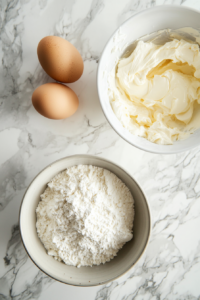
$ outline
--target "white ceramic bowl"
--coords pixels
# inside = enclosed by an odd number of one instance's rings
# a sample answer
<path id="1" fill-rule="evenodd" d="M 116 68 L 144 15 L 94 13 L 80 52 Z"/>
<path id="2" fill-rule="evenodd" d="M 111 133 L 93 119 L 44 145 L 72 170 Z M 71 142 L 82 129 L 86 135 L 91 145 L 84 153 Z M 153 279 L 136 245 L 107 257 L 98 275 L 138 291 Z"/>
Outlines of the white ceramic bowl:
<path id="1" fill-rule="evenodd" d="M 100 102 L 105 116 L 112 127 L 121 137 L 132 145 L 146 151 L 154 153 L 170 154 L 188 150 L 199 145 L 200 143 L 200 130 L 198 130 L 187 139 L 182 141 L 177 141 L 172 145 L 160 145 L 153 143 L 142 137 L 135 136 L 123 127 L 115 115 L 112 109 L 109 101 L 107 76 L 116 64 L 116 63 L 123 53 L 126 47 L 137 39 L 146 35 L 166 28 L 175 29 L 186 27 L 191 27 L 195 29 L 200 29 L 200 12 L 185 7 L 177 6 L 165 5 L 163 6 L 159 6 L 140 12 L 129 19 L 120 26 L 111 37 L 104 49 L 99 64 L 97 78 L 97 85 Z M 123 37 L 120 41 L 119 37 L 119 32 Z"/>
<path id="2" fill-rule="evenodd" d="M 22 241 L 29 256 L 37 267 L 45 273 L 56 280 L 68 284 L 78 286 L 94 286 L 103 284 L 113 280 L 125 273 L 137 262 L 144 252 L 150 236 L 151 226 L 151 221 L 149 207 L 145 196 L 141 189 L 135 180 L 120 167 L 105 159 L 88 155 L 76 155 L 61 159 L 53 163 L 40 172 L 32 182 L 25 193 L 20 209 L 19 222 Z M 48 182 L 58 173 L 69 167 L 81 164 L 92 165 L 104 168 L 109 170 L 118 176 L 129 188 L 135 200 L 135 210 L 134 229 L 133 231 L 134 237 L 130 242 L 126 243 L 115 258 L 109 262 L 97 266 L 76 268 L 57 261 L 47 254 L 45 249 L 37 235 L 36 226 L 36 208 L 40 200 L 40 196 L 44 191 Z"/>

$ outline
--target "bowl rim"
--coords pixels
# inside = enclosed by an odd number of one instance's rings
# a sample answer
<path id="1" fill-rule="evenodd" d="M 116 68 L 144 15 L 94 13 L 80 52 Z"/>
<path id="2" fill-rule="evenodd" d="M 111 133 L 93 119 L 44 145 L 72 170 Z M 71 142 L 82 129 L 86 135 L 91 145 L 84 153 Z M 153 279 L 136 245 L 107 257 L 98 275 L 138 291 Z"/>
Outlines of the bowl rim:
<path id="1" fill-rule="evenodd" d="M 142 189 L 138 183 L 127 171 L 117 164 L 113 162 L 112 161 L 98 156 L 87 154 L 75 154 L 77 155 L 72 155 L 66 156 L 51 163 L 41 170 L 33 179 L 28 186 L 25 192 L 20 205 L 18 220 L 20 235 L 21 241 L 26 252 L 28 256 L 37 268 L 45 274 L 51 278 L 61 283 L 63 283 L 70 286 L 81 287 L 89 287 L 100 286 L 106 284 L 115 280 L 119 278 L 128 272 L 132 268 L 134 267 L 143 255 L 146 250 L 150 240 L 152 229 L 151 210 L 145 193 Z M 100 283 L 88 285 L 72 284 L 58 279 L 50 275 L 41 268 L 34 260 L 29 253 L 26 247 L 25 240 L 24 242 L 21 227 L 21 213 L 24 200 L 27 193 L 30 187 L 37 177 L 44 171 L 56 163 L 66 159 L 77 158 L 75 157 L 92 158 L 98 159 L 101 161 L 105 161 L 114 165 L 127 174 L 135 183 L 141 192 L 145 201 L 149 217 L 148 236 L 144 247 L 141 253 L 135 262 L 128 267 L 127 270 L 120 274 L 121 275 L 116 276 L 109 280 Z"/>
<path id="2" fill-rule="evenodd" d="M 110 41 L 115 35 L 122 26 L 123 26 L 132 19 L 137 16 L 147 12 L 148 11 L 170 8 L 172 9 L 176 9 L 184 11 L 184 10 L 189 11 L 187 10 L 192 11 L 198 13 L 200 16 L 200 10 L 191 8 L 186 6 L 165 4 L 166 5 L 159 5 L 146 9 L 141 10 L 141 11 L 136 13 L 132 16 L 130 17 L 126 20 L 120 25 L 117 28 L 109 38 L 104 47 L 99 60 L 96 78 L 98 96 L 101 107 L 101 108 L 106 119 L 114 131 L 124 140 L 131 145 L 139 149 L 150 153 L 159 154 L 166 154 L 170 155 L 171 154 L 175 154 L 188 151 L 195 148 L 199 146 L 200 145 L 194 145 L 194 146 L 191 144 L 187 146 L 182 149 L 173 150 L 169 152 L 166 150 L 155 150 L 155 151 L 147 149 L 147 148 L 136 144 L 130 141 L 119 132 L 110 121 L 109 118 L 104 110 L 102 102 L 100 95 L 100 89 L 99 85 L 100 77 L 100 70 L 103 57 L 107 49 L 108 45 Z M 169 145 L 162 145 L 167 147 Z"/>

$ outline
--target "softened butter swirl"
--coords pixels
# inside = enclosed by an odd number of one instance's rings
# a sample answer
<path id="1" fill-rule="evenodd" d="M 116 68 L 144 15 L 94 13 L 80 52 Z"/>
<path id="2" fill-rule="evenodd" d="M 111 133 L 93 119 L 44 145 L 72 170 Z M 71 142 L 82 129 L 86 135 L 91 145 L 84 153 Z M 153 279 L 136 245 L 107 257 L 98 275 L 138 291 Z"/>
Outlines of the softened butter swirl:
<path id="1" fill-rule="evenodd" d="M 182 40 L 175 39 L 163 45 L 156 45 L 151 42 L 147 42 L 139 41 L 135 49 L 129 57 L 120 59 L 117 66 L 116 71 L 110 78 L 109 91 L 110 101 L 114 112 L 124 127 L 134 134 L 145 138 L 152 142 L 159 144 L 173 144 L 174 141 L 185 139 L 200 126 L 200 59 L 199 46 Z"/>

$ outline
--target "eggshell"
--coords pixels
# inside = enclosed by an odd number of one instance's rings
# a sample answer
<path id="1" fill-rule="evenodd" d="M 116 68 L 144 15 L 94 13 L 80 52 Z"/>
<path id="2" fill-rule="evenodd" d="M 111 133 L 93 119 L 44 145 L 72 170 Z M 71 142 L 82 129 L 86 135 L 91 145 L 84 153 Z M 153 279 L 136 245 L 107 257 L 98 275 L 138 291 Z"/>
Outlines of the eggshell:
<path id="1" fill-rule="evenodd" d="M 57 81 L 67 83 L 71 83 L 77 81 L 81 76 L 83 72 L 84 67 L 82 57 L 78 51 L 71 43 L 64 39 L 56 36 L 47 36 L 40 41 L 38 45 L 37 52 L 40 63 L 43 68 L 48 75 Z"/>
<path id="2" fill-rule="evenodd" d="M 52 119 L 63 119 L 68 117 L 74 114 L 78 108 L 79 102 L 78 98 L 74 91 L 68 87 L 62 84 L 58 83 L 48 83 L 38 87 L 33 93 L 32 98 L 32 102 L 35 109 L 42 115 L 47 118 Z"/>

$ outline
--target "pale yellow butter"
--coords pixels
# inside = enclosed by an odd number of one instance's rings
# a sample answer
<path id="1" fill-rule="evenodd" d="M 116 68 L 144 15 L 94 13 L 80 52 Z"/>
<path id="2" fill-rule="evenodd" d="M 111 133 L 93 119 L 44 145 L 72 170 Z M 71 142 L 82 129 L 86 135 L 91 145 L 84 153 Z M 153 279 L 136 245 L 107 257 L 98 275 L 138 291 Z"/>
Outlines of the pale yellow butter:
<path id="1" fill-rule="evenodd" d="M 129 130 L 132 134 L 146 138 L 150 141 L 160 144 L 172 144 L 176 140 L 185 139 L 198 128 L 200 127 L 200 59 L 199 46 L 182 40 L 175 39 L 163 45 L 156 45 L 151 42 L 147 42 L 139 41 L 135 49 L 128 58 L 123 58 L 119 60 L 115 74 L 110 76 L 109 83 L 109 95 L 112 108 L 117 117 L 125 128 Z"/>

